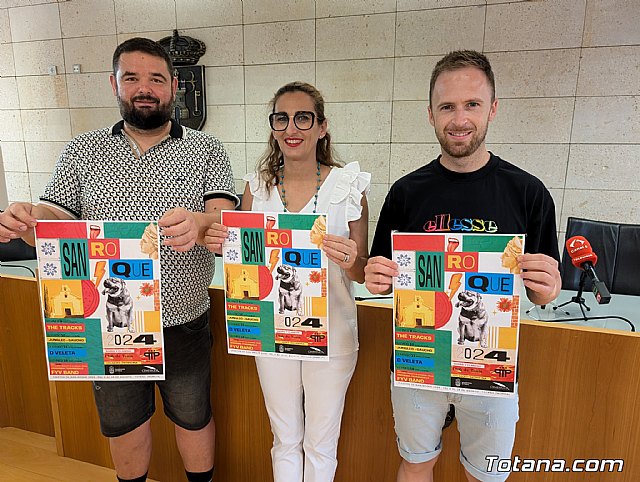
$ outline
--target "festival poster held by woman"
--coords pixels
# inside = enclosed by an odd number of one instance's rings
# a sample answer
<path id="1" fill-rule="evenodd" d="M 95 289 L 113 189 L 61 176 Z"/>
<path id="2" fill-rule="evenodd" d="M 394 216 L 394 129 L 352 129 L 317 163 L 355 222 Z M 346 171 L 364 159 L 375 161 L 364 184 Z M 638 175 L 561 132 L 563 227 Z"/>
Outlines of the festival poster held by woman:
<path id="1" fill-rule="evenodd" d="M 258 163 L 257 172 L 248 175 L 240 209 L 267 212 L 328 213 L 328 227 L 322 248 L 329 259 L 329 329 L 330 360 L 326 362 L 291 360 L 256 357 L 257 369 L 274 437 L 272 456 L 275 482 L 329 482 L 333 480 L 337 464 L 337 447 L 346 392 L 356 365 L 358 345 L 355 302 L 353 295 L 353 280 L 362 284 L 368 255 L 367 241 L 368 211 L 366 196 L 371 178 L 369 173 L 361 172 L 357 162 L 341 167 L 334 157 L 322 96 L 314 86 L 300 82 L 293 82 L 279 88 L 271 102 L 272 112 L 269 116 L 271 131 L 267 150 Z M 215 222 L 205 234 L 205 243 L 211 251 L 220 253 L 228 228 Z"/>

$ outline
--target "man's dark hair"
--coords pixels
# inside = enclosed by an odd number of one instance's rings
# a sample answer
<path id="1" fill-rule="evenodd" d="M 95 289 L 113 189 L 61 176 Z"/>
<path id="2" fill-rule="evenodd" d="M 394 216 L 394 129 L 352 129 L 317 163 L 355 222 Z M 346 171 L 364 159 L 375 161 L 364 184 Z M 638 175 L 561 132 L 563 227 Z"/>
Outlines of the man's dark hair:
<path id="1" fill-rule="evenodd" d="M 113 55 L 112 64 L 113 70 L 113 74 L 117 76 L 117 72 L 120 58 L 123 53 L 138 52 L 142 52 L 153 56 L 161 58 L 166 62 L 170 77 L 173 77 L 173 73 L 174 69 L 172 60 L 167 51 L 158 43 L 146 38 L 136 37 L 127 40 L 120 44 L 116 49 Z"/>
<path id="2" fill-rule="evenodd" d="M 468 67 L 474 67 L 484 72 L 490 84 L 492 92 L 492 103 L 495 99 L 495 78 L 489 61 L 485 55 L 476 51 L 470 50 L 460 50 L 451 52 L 438 61 L 432 72 L 430 83 L 429 99 L 430 105 L 435 83 L 440 74 L 444 72 L 452 71 Z"/>

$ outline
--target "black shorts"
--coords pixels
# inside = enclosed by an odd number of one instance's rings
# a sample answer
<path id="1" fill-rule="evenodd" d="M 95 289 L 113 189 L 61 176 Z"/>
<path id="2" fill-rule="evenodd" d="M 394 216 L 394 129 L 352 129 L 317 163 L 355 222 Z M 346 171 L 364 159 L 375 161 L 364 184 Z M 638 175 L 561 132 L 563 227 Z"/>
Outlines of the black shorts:
<path id="1" fill-rule="evenodd" d="M 165 368 L 165 381 L 99 381 L 93 383 L 94 393 L 100 421 L 101 432 L 107 437 L 118 437 L 135 429 L 150 419 L 155 410 L 155 384 L 159 388 L 163 401 L 165 414 L 177 425 L 188 430 L 198 430 L 204 428 L 211 419 L 210 391 L 211 387 L 211 353 L 212 339 L 209 323 L 209 309 L 203 315 L 188 323 L 172 327 L 164 328 Z"/>

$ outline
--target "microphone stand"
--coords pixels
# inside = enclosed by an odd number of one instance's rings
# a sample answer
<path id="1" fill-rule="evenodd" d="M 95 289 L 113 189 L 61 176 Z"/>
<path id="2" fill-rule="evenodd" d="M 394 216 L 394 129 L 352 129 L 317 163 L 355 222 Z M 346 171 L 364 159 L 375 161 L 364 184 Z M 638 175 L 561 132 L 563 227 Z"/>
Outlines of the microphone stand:
<path id="1" fill-rule="evenodd" d="M 576 296 L 573 296 L 570 301 L 565 302 L 557 306 L 553 306 L 553 310 L 556 310 L 571 303 L 577 303 L 580 307 L 585 322 L 588 318 L 585 309 L 590 312 L 590 307 L 587 305 L 585 300 L 582 296 L 587 276 L 586 270 L 581 271 L 578 289 Z"/>

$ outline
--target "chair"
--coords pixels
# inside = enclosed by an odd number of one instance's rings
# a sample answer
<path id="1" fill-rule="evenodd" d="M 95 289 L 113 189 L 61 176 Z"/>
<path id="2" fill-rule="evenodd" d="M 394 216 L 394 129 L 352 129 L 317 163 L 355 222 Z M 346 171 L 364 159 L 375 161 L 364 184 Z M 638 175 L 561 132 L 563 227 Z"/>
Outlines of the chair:
<path id="1" fill-rule="evenodd" d="M 594 268 L 600 280 L 604 282 L 612 293 L 634 295 L 640 295 L 640 225 L 623 224 L 569 217 L 567 225 L 566 239 L 579 235 L 584 236 L 589 241 L 594 253 L 598 256 L 598 260 Z M 562 288 L 566 290 L 578 290 L 581 270 L 574 267 L 565 247 L 563 253 L 561 266 L 562 278 Z M 585 285 L 585 291 L 591 290 L 592 286 L 591 280 L 587 278 Z"/>
<path id="2" fill-rule="evenodd" d="M 594 269 L 600 278 L 608 287 L 612 287 L 613 276 L 617 254 L 617 250 L 619 231 L 619 224 L 578 218 L 570 217 L 568 219 L 565 242 L 572 237 L 579 235 L 584 236 L 592 246 L 594 253 L 599 257 Z M 562 288 L 568 290 L 578 290 L 581 270 L 574 267 L 565 247 L 563 251 L 562 262 Z M 584 289 L 589 291 L 592 286 L 591 280 L 587 279 Z"/>
<path id="3" fill-rule="evenodd" d="M 24 261 L 36 259 L 36 252 L 35 248 L 30 246 L 21 239 L 17 238 L 6 243 L 0 243 L 0 265 L 11 268 L 21 268 L 30 272 L 35 278 L 36 274 Z M 7 264 L 7 262 L 15 263 L 13 264 Z M 23 260 L 23 264 L 19 262 Z"/>
<path id="4" fill-rule="evenodd" d="M 615 293 L 630 295 L 640 295 L 640 226 L 636 225 L 620 225 L 617 254 L 611 291 Z"/>
<path id="5" fill-rule="evenodd" d="M 10 241 L 7 243 L 0 243 L 0 261 L 4 262 L 9 261 L 15 261 L 36 259 L 36 252 L 35 248 L 29 245 L 19 238 Z"/>

